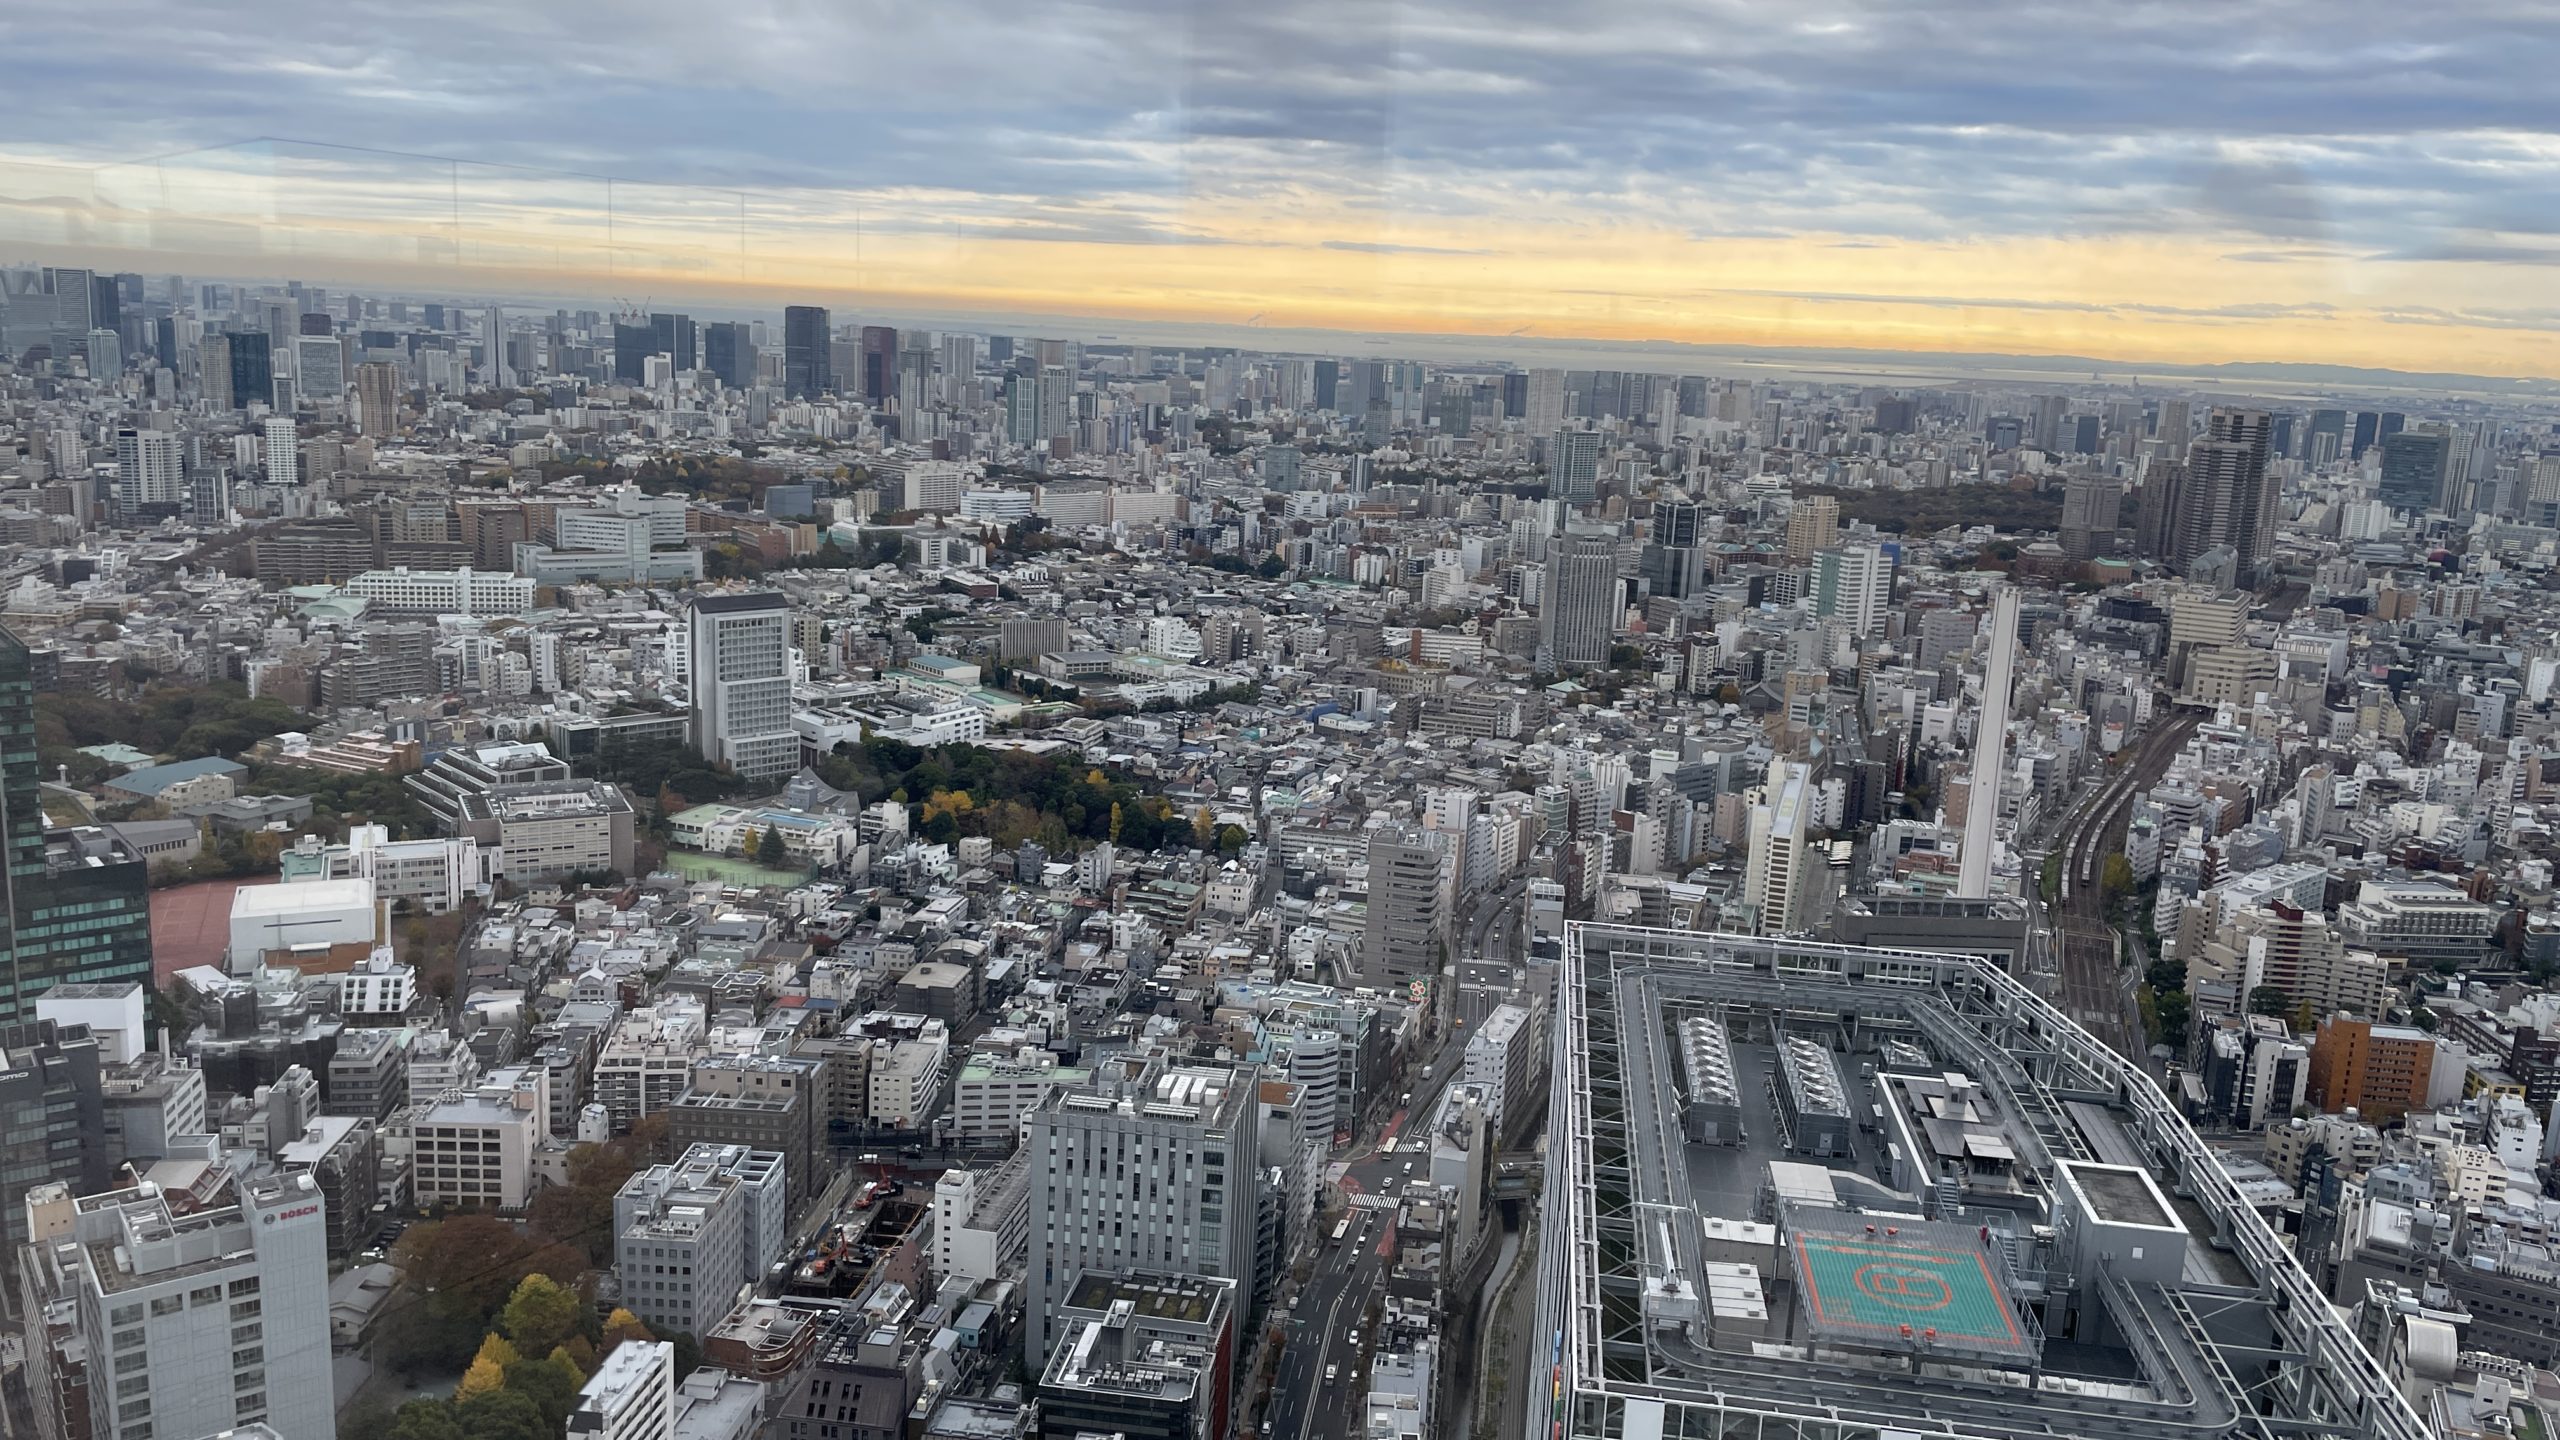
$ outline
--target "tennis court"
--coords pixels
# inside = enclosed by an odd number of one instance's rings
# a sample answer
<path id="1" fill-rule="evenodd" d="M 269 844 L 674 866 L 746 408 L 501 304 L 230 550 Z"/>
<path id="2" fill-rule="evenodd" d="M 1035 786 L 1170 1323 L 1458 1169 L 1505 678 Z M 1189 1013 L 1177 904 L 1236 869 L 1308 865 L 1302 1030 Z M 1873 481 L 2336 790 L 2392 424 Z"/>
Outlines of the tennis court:
<path id="1" fill-rule="evenodd" d="M 1792 1231 L 1804 1315 L 1815 1338 L 1840 1343 L 1964 1351 L 2025 1361 L 2038 1349 L 1995 1273 L 1990 1251 L 1975 1233 L 1948 1225 L 1874 1225 L 1857 1229 L 1797 1228 Z"/>

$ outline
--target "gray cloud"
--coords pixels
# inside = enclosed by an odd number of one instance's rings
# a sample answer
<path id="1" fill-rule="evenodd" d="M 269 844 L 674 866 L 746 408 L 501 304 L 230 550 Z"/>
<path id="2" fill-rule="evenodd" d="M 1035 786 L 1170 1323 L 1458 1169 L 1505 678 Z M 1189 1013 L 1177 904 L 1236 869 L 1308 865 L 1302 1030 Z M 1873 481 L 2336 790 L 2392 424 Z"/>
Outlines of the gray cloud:
<path id="1" fill-rule="evenodd" d="M 836 194 L 864 195 L 865 224 L 890 229 L 902 205 L 981 235 L 1152 243 L 1214 232 L 1222 206 L 1348 204 L 1376 230 L 1331 236 L 1332 249 L 1406 254 L 1397 222 L 1460 224 L 1489 217 L 1654 225 L 1699 236 L 1833 235 L 1841 245 L 2008 235 L 2192 234 L 2242 238 L 2235 259 L 2303 258 L 2308 251 L 2542 264 L 2516 237 L 2560 233 L 2560 176 L 2545 78 L 2560 55 L 2560 12 L 2525 4 L 2280 0 L 2238 8 L 2188 0 L 2106 7 L 1987 1 L 1806 0 L 1783 8 L 1732 0 L 1335 0 L 1260 6 L 1103 0 L 913 6 L 734 0 L 711 11 L 670 0 L 635 0 L 610 16 L 557 0 L 411 6 L 376 0 L 276 0 L 246 8 L 165 0 L 14 0 L 0 26 L 0 92 L 11 96 L 11 146 L 98 161 L 255 136 L 301 137 L 754 194 L 758 210 L 821 214 Z M 279 166 L 313 164 L 312 151 L 268 149 Z M 383 158 L 386 186 L 418 167 Z"/>

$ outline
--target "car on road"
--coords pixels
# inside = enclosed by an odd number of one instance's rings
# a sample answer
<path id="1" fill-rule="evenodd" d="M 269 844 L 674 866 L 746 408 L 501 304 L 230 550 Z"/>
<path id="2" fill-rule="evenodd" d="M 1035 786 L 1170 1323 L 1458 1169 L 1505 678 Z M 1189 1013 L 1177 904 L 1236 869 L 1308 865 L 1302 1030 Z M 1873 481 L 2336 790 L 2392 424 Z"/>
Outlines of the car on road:
<path id="1" fill-rule="evenodd" d="M 1339 1365 L 1327 1365 L 1324 1378 L 1327 1384 L 1333 1383 L 1338 1379 Z"/>

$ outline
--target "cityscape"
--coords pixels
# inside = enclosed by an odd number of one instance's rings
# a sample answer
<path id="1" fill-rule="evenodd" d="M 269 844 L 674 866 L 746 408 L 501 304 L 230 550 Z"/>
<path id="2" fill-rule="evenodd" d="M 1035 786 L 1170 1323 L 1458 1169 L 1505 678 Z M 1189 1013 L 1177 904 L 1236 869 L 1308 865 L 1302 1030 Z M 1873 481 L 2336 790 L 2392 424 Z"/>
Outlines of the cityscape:
<path id="1" fill-rule="evenodd" d="M 882 25 L 877 49 L 954 103 L 892 134 L 908 178 L 789 132 L 740 139 L 670 88 L 662 186 L 524 76 L 648 77 L 660 17 L 518 63 L 497 52 L 558 19 L 533 5 L 521 25 L 379 16 L 385 34 L 457 33 L 405 83 L 348 56 L 333 15 L 255 68 L 324 140 L 211 141 L 146 161 L 66 161 L 85 103 L 30 97 L 0 184 L 0 1440 L 2546 1440 L 2560 1420 L 2560 382 L 2525 199 L 2466 190 L 2551 129 L 2490 96 L 2451 130 L 2411 98 L 2451 55 L 2514 89 L 2532 22 L 2487 18 L 2422 54 L 2404 17 L 2376 16 L 2367 156 L 2443 162 L 2394 209 L 2336 174 L 2353 104 L 2250 49 L 2262 112 L 2203 80 L 2195 125 L 2231 127 L 2210 164 L 2131 143 L 2163 90 L 2157 14 L 2091 18 L 2124 74 L 2029 83 L 2015 34 L 1965 52 L 2003 69 L 1878 199 L 1873 154 L 1952 45 L 1932 15 L 1864 120 L 1832 113 L 1873 64 L 1874 16 L 1732 14 L 1718 67 L 1691 16 L 1384 13 L 1375 34 L 1315 8 L 1185 17 L 1190 73 L 1159 112 L 1149 25 L 1115 9 L 1024 19 L 953 82 L 938 20 Z M 2069 217 L 2023 220 L 2032 103 L 2088 107 Z M 1658 41 L 1679 77 L 1752 75 L 1784 125 L 1717 141 L 1733 98 L 1650 88 L 1627 52 Z M 569 116 L 546 169 L 435 95 L 475 64 L 502 83 L 488 114 Z M 230 114 L 221 88 L 95 127 L 134 153 Z M 792 58 L 747 5 L 740 42 L 795 85 L 855 39 L 814 13 Z M 1796 163 L 1710 225 L 1675 179 L 1698 143 L 1719 178 Z M 1178 205 L 1122 177 L 1158 123 L 1183 126 Z M 1110 103 L 1064 100 L 1041 45 L 1081 54 Z M 91 53 L 46 20 L 28 43 L 77 84 Z M 739 91 L 768 133 L 823 105 Z M 1595 74 L 1628 82 L 1566 115 L 1551 92 Z M 2103 188 L 2158 228 L 2098 223 Z M 186 25 L 206 75 L 236 50 Z"/>

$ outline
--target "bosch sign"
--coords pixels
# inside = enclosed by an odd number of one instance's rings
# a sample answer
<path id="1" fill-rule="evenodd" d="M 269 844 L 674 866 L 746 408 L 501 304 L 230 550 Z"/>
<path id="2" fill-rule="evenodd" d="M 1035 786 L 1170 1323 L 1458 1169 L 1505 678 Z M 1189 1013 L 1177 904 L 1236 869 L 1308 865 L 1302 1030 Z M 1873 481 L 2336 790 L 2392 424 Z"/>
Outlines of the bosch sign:
<path id="1" fill-rule="evenodd" d="M 279 1220 L 290 1220 L 319 1213 L 322 1207 L 316 1202 L 281 1211 L 271 1213 L 265 1218 L 265 1223 L 272 1224 Z"/>

